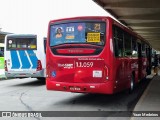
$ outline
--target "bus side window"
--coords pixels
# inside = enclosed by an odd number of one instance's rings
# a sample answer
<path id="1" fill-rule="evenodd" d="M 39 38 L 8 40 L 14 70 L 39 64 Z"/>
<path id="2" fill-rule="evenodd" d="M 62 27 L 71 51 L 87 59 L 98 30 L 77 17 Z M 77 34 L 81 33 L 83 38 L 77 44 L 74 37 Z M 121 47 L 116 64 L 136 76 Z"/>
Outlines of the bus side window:
<path id="1" fill-rule="evenodd" d="M 146 57 L 146 46 L 143 42 L 142 45 L 142 57 Z"/>
<path id="2" fill-rule="evenodd" d="M 151 58 L 151 48 L 149 47 L 150 46 L 146 44 L 146 56 L 147 58 Z"/>
<path id="3" fill-rule="evenodd" d="M 132 57 L 138 57 L 138 52 L 136 39 L 133 37 L 132 38 Z"/>
<path id="4" fill-rule="evenodd" d="M 124 45 L 125 49 L 124 56 L 131 56 L 132 55 L 131 48 L 131 35 L 127 34 L 129 33 L 124 32 Z"/>
<path id="5" fill-rule="evenodd" d="M 114 48 L 115 56 L 118 57 L 123 57 L 123 47 L 124 49 L 123 44 L 123 33 L 121 29 L 117 27 L 113 26 L 113 30 L 114 44 Z"/>
<path id="6" fill-rule="evenodd" d="M 119 28 L 117 34 L 118 50 L 118 53 L 119 57 L 123 57 L 124 48 L 123 43 L 124 45 L 123 37 L 123 33 Z"/>
<path id="7" fill-rule="evenodd" d="M 113 26 L 113 39 L 114 51 L 115 56 L 118 57 L 118 51 L 117 38 L 117 33 L 116 28 L 117 27 Z"/>

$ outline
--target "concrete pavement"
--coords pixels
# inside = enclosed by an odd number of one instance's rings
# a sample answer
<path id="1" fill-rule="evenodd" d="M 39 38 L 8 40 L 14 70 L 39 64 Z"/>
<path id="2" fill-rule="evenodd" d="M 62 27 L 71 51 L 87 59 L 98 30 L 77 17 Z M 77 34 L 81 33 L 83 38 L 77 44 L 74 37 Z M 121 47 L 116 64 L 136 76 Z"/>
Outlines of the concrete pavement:
<path id="1" fill-rule="evenodd" d="M 133 114 L 134 117 L 131 118 L 131 120 L 160 120 L 160 69 L 158 72 L 158 75 L 154 75 L 151 82 L 150 83 L 147 88 L 144 92 L 140 99 L 136 105 L 134 109 Z M 135 113 L 139 113 L 140 117 L 136 117 L 136 114 L 134 116 L 134 112 Z M 145 116 L 145 114 L 142 113 L 146 113 L 146 115 L 149 115 L 147 116 Z M 150 75 L 151 78 L 153 74 L 152 72 L 152 75 Z"/>

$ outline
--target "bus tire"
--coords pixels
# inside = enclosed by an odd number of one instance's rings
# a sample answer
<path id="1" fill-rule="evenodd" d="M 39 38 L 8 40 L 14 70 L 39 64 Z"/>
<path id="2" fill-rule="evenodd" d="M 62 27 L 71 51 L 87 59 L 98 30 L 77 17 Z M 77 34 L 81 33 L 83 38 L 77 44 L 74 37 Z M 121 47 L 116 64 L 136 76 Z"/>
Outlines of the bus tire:
<path id="1" fill-rule="evenodd" d="M 37 77 L 37 80 L 45 81 L 45 77 Z"/>
<path id="2" fill-rule="evenodd" d="M 147 75 L 150 75 L 151 73 L 151 67 L 148 66 L 146 70 Z"/>
<path id="3" fill-rule="evenodd" d="M 134 75 L 132 74 L 130 79 L 130 83 L 129 94 L 131 94 L 134 90 L 135 86 L 135 82 Z"/>

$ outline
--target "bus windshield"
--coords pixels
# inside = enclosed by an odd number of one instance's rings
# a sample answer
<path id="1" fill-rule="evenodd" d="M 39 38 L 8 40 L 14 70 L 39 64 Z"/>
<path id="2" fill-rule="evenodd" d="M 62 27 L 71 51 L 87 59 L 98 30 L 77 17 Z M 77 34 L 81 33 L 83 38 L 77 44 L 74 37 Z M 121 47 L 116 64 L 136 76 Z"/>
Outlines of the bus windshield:
<path id="1" fill-rule="evenodd" d="M 32 37 L 28 38 L 22 37 L 23 38 L 17 37 L 19 38 L 12 37 L 14 38 L 11 37 L 10 39 L 8 36 L 7 41 L 7 50 L 16 50 L 21 49 L 25 50 L 26 49 L 37 49 L 37 42 L 35 37 L 31 38 Z"/>
<path id="2" fill-rule="evenodd" d="M 50 28 L 50 47 L 62 44 L 72 44 L 70 43 L 79 44 L 92 44 L 97 45 L 104 46 L 105 42 L 105 38 L 106 24 L 105 22 L 99 21 L 90 22 L 86 21 L 87 22 L 69 22 L 65 23 L 57 24 L 56 23 L 51 25 Z"/>

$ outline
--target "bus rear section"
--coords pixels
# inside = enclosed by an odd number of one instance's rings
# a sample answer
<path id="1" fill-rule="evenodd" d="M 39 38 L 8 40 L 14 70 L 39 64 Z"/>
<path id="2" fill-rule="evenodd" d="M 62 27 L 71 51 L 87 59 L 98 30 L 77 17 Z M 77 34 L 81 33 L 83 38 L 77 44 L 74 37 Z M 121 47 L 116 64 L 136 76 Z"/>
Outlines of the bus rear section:
<path id="1" fill-rule="evenodd" d="M 105 45 L 109 46 L 106 41 L 107 32 L 107 19 L 101 18 L 96 19 L 92 18 L 85 18 L 81 19 L 76 19 L 57 21 L 51 21 L 49 27 L 49 32 L 47 46 L 47 52 L 46 54 L 47 58 L 47 62 L 46 66 L 47 70 L 46 81 L 46 85 L 48 90 L 54 90 L 70 92 L 79 92 L 94 93 L 98 93 L 113 94 L 113 81 L 109 77 L 109 62 L 108 62 L 110 58 L 106 55 L 109 50 L 109 47 L 105 47 Z"/>
<path id="2" fill-rule="evenodd" d="M 43 78 L 44 76 L 44 70 L 42 64 L 42 60 L 40 57 L 41 54 L 37 45 L 37 37 L 36 35 L 26 34 L 11 34 L 6 36 L 5 41 L 6 48 L 5 49 L 5 73 L 6 77 L 12 77 L 21 78 L 28 77 L 39 78 Z"/>

